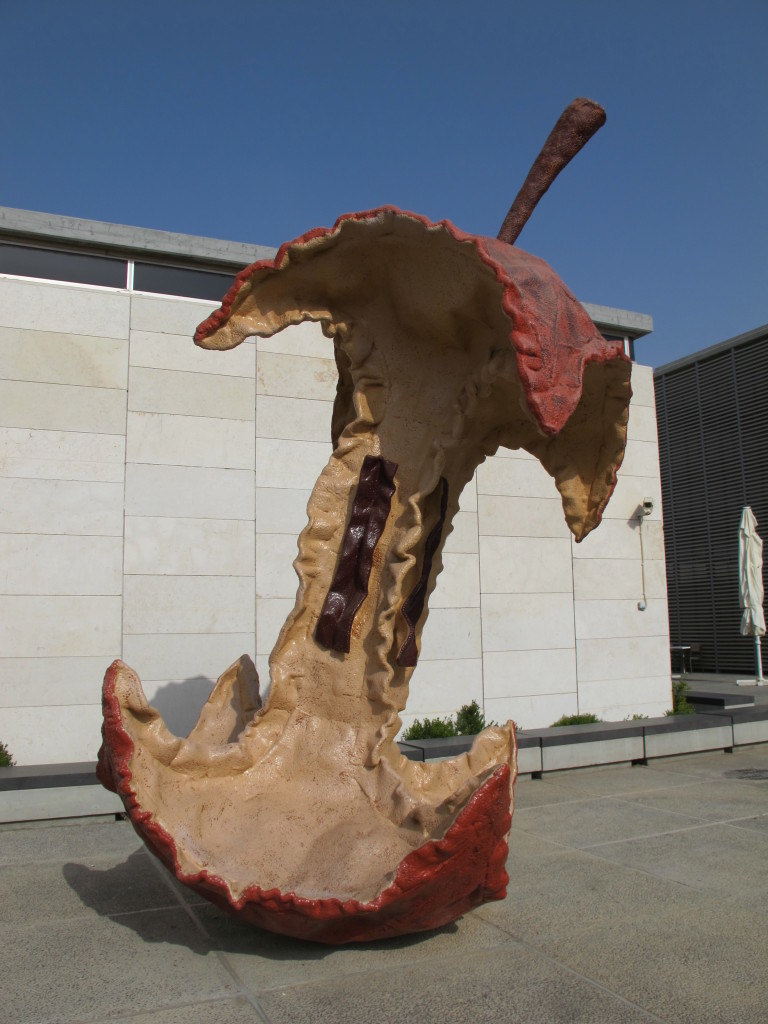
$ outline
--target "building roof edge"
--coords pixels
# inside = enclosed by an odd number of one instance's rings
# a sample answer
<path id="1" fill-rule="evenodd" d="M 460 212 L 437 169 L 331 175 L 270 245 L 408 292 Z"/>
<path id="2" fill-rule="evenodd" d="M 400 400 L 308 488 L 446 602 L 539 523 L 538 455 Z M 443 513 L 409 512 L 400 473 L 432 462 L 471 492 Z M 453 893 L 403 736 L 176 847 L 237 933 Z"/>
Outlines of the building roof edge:
<path id="1" fill-rule="evenodd" d="M 657 367 L 654 370 L 654 377 L 688 366 L 694 363 L 711 357 L 729 349 L 748 343 L 768 334 L 768 323 L 738 335 Z"/>
<path id="2" fill-rule="evenodd" d="M 17 236 L 104 249 L 120 249 L 123 253 L 134 252 L 190 260 L 227 264 L 239 268 L 261 259 L 271 258 L 277 252 L 275 248 L 192 235 L 170 232 L 6 207 L 0 207 L 0 233 L 7 238 Z"/>

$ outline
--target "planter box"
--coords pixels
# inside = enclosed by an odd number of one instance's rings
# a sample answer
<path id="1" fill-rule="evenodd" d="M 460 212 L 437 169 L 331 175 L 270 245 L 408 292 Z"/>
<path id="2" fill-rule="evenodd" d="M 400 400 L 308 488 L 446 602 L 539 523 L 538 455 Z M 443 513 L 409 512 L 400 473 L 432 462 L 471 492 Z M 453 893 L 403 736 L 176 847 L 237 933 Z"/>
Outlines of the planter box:
<path id="1" fill-rule="evenodd" d="M 116 814 L 124 810 L 121 800 L 113 793 L 103 788 L 95 776 L 95 763 L 72 763 L 74 764 L 22 766 L 0 768 L 0 824 L 19 823 L 60 818 L 76 818 Z"/>
<path id="2" fill-rule="evenodd" d="M 764 742 L 768 742 L 768 704 L 762 706 L 716 711 L 710 713 L 729 720 L 732 728 L 734 746 L 747 745 Z"/>
<path id="3" fill-rule="evenodd" d="M 412 740 L 405 741 L 398 744 L 402 752 L 411 760 L 431 760 L 449 758 L 468 751 L 474 742 L 475 736 L 454 736 L 452 737 Z"/>
<path id="4" fill-rule="evenodd" d="M 541 741 L 538 731 L 518 732 L 517 736 L 518 748 L 518 774 L 524 774 L 540 773 L 542 769 L 542 760 Z"/>
<path id="5" fill-rule="evenodd" d="M 613 723 L 599 723 L 577 726 L 567 726 L 537 730 L 541 740 L 542 771 L 554 771 L 587 766 L 640 760 L 644 759 L 643 725 L 641 721 Z"/>
<path id="6" fill-rule="evenodd" d="M 651 758 L 669 756 L 708 750 L 732 748 L 734 744 L 733 731 L 730 718 L 720 714 L 692 714 L 688 715 L 650 719 L 642 723 L 644 728 L 645 758 Z"/>

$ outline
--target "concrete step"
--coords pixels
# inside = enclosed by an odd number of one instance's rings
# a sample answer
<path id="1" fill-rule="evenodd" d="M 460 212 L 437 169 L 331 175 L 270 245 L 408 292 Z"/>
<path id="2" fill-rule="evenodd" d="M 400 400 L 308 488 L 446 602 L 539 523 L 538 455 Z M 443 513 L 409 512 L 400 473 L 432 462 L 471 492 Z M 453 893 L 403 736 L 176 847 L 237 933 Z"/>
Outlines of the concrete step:
<path id="1" fill-rule="evenodd" d="M 725 692 L 717 692 L 691 689 L 687 694 L 687 700 L 698 709 L 706 712 L 715 709 L 734 709 L 755 706 L 755 697 L 747 694 L 736 694 Z"/>

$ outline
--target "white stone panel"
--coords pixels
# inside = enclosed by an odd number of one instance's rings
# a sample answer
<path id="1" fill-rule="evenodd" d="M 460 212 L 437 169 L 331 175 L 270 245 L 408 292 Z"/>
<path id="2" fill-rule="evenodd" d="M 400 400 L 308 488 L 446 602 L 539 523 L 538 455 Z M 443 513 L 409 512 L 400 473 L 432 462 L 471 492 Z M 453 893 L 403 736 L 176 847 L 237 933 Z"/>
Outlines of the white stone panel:
<path id="1" fill-rule="evenodd" d="M 137 367 L 132 367 L 128 406 L 129 410 L 195 417 L 253 421 L 255 417 L 255 383 L 253 379 L 222 375 L 194 373 Z"/>
<path id="2" fill-rule="evenodd" d="M 23 595 L 120 595 L 122 590 L 122 539 L 117 537 L 19 534 L 0 534 L 0 593 Z"/>
<path id="3" fill-rule="evenodd" d="M 116 389 L 0 380 L 0 415 L 4 426 L 23 428 L 37 428 L 49 430 L 92 432 L 103 434 L 124 434 L 126 427 L 126 392 Z"/>
<path id="4" fill-rule="evenodd" d="M 297 537 L 286 534 L 265 535 L 260 534 L 257 541 L 256 560 L 256 593 L 258 598 L 295 598 L 298 585 L 298 578 L 292 564 L 298 554 Z"/>
<path id="5" fill-rule="evenodd" d="M 480 602 L 479 578 L 477 557 L 470 554 L 452 553 L 443 553 L 443 570 L 438 578 L 436 587 L 429 599 L 430 608 L 466 608 L 479 606 Z"/>
<path id="6" fill-rule="evenodd" d="M 639 528 L 637 520 L 630 521 L 605 519 L 598 528 L 588 535 L 581 543 L 573 545 L 574 558 L 625 559 L 640 559 L 640 545 Z M 649 560 L 664 558 L 662 523 L 651 519 L 643 523 L 643 545 L 645 558 Z"/>
<path id="7" fill-rule="evenodd" d="M 176 416 L 139 412 L 128 412 L 127 461 L 163 465 L 207 466 L 217 468 L 252 469 L 254 462 L 254 425 L 247 421 L 191 416 Z"/>
<path id="8" fill-rule="evenodd" d="M 524 460 L 538 462 L 538 459 L 522 448 L 509 448 L 504 446 L 500 446 L 492 458 L 511 458 Z"/>
<path id="9" fill-rule="evenodd" d="M 200 467 L 130 464 L 126 466 L 126 515 L 203 518 L 253 521 L 254 509 L 254 473 L 252 469 L 243 470 Z"/>
<path id="10" fill-rule="evenodd" d="M 324 401 L 333 401 L 336 391 L 338 373 L 331 349 L 331 358 L 321 359 L 259 351 L 257 357 L 257 394 L 261 395 L 300 398 Z"/>
<path id="11" fill-rule="evenodd" d="M 11 380 L 123 389 L 127 388 L 128 346 L 126 339 L 104 338 L 0 327 L 0 364 L 3 368 L 3 377 Z"/>
<path id="12" fill-rule="evenodd" d="M 256 432 L 259 437 L 307 441 L 317 441 L 326 438 L 330 441 L 333 403 L 329 401 L 275 397 L 266 395 L 259 395 L 256 405 Z"/>
<path id="13" fill-rule="evenodd" d="M 431 608 L 423 629 L 418 663 L 433 660 L 463 659 L 461 660 L 480 658 L 482 653 L 480 612 L 479 608 L 468 608 Z"/>
<path id="14" fill-rule="evenodd" d="M 247 633 L 253 629 L 255 608 L 252 577 L 174 576 L 154 576 L 126 576 L 124 592 L 124 633 Z"/>
<path id="15" fill-rule="evenodd" d="M 666 577 L 666 562 L 662 559 L 646 559 L 644 567 L 645 575 L 645 590 L 646 598 L 661 599 L 666 602 L 668 597 Z"/>
<path id="16" fill-rule="evenodd" d="M 530 497 L 557 498 L 558 493 L 553 480 L 537 460 L 513 458 L 494 458 L 486 460 L 477 470 L 477 487 L 479 496 L 485 494 Z"/>
<path id="17" fill-rule="evenodd" d="M 177 736 L 186 737 L 198 721 L 201 711 L 210 696 L 215 680 L 200 674 L 182 680 L 154 679 L 142 678 L 142 685 L 149 704 L 159 712 L 170 732 Z"/>
<path id="18" fill-rule="evenodd" d="M 518 729 L 528 730 L 548 727 L 564 715 L 578 714 L 578 705 L 575 693 L 557 693 L 555 694 L 541 694 L 512 697 L 485 699 L 485 715 L 487 721 L 495 721 L 502 724 L 509 720 L 514 721 Z"/>
<path id="19" fill-rule="evenodd" d="M 656 441 L 628 440 L 623 463 L 619 472 L 635 476 L 655 478 L 660 474 L 658 448 Z"/>
<path id="20" fill-rule="evenodd" d="M 411 680 L 407 708 L 410 717 L 442 717 L 455 714 L 460 708 L 474 700 L 482 707 L 482 663 L 480 659 L 448 659 L 419 662 Z"/>
<path id="21" fill-rule="evenodd" d="M 254 655 L 254 634 L 252 629 L 241 633 L 127 634 L 124 639 L 123 660 L 137 672 L 142 680 L 155 680 L 180 681 L 202 677 L 212 683 L 243 654 Z"/>
<path id="22" fill-rule="evenodd" d="M 124 474 L 125 440 L 123 435 L 57 431 L 23 428 L 0 427 L 0 476 L 6 477 L 114 482 L 122 483 Z"/>
<path id="23" fill-rule="evenodd" d="M 644 406 L 635 404 L 634 399 L 630 405 L 630 409 L 627 435 L 629 440 L 649 442 L 658 445 L 657 423 L 654 405 Z"/>
<path id="24" fill-rule="evenodd" d="M 642 598 L 642 579 L 641 564 L 639 560 L 633 562 L 625 559 L 584 559 L 580 558 L 573 561 L 575 594 L 576 600 L 624 599 L 638 601 Z M 667 597 L 665 563 L 660 560 L 645 560 L 645 593 L 647 599 L 660 599 L 666 602 Z"/>
<path id="25" fill-rule="evenodd" d="M 311 493 L 311 489 L 300 489 L 258 486 L 256 490 L 256 528 L 260 534 L 283 533 L 297 537 L 308 521 L 307 506 Z"/>
<path id="26" fill-rule="evenodd" d="M 671 707 L 671 698 L 649 701 L 635 700 L 625 705 L 618 705 L 611 703 L 598 703 L 590 704 L 580 701 L 581 713 L 589 713 L 594 714 L 603 721 L 615 722 L 631 720 L 634 715 L 641 715 L 647 718 L 656 718 L 664 716 Z"/>
<path id="27" fill-rule="evenodd" d="M 653 381 L 653 367 L 633 363 L 631 376 L 632 398 L 632 406 L 640 406 L 655 407 L 655 395 Z"/>
<path id="28" fill-rule="evenodd" d="M 194 344 L 191 335 L 175 335 L 152 331 L 130 331 L 130 366 L 200 373 L 255 378 L 256 356 L 256 346 L 250 338 L 232 350 L 222 351 L 204 349 Z"/>
<path id="29" fill-rule="evenodd" d="M 626 521 L 636 516 L 639 508 L 644 499 L 651 498 L 654 504 L 654 508 L 650 516 L 645 518 L 645 522 L 652 521 L 660 521 L 662 517 L 661 484 L 658 474 L 654 477 L 645 477 L 635 476 L 624 472 L 623 468 L 619 472 L 616 486 L 603 515 L 603 519 L 620 519 Z M 598 534 L 603 527 L 598 527 Z"/>
<path id="30" fill-rule="evenodd" d="M 295 604 L 295 600 L 290 598 L 257 598 L 256 605 L 256 649 L 260 655 L 269 655 L 275 646 L 280 632 Z"/>
<path id="31" fill-rule="evenodd" d="M 123 483 L 87 482 L 64 480 L 16 479 L 0 479 L 0 532 L 15 533 L 62 534 L 123 536 Z"/>
<path id="32" fill-rule="evenodd" d="M 483 651 L 542 650 L 556 648 L 572 648 L 574 644 L 573 600 L 571 594 L 484 594 L 482 600 L 483 630 Z"/>
<path id="33" fill-rule="evenodd" d="M 125 573 L 143 575 L 167 575 L 254 576 L 255 542 L 253 523 L 241 520 L 141 517 L 125 516 Z"/>
<path id="34" fill-rule="evenodd" d="M 184 336 L 191 340 L 199 324 L 208 318 L 220 303 L 209 300 L 202 300 L 131 293 L 130 324 L 131 331 L 162 333 Z"/>
<path id="35" fill-rule="evenodd" d="M 452 523 L 453 530 L 448 534 L 443 551 L 450 553 L 455 552 L 478 554 L 478 518 L 476 513 L 464 512 L 459 511 L 455 516 Z"/>
<path id="36" fill-rule="evenodd" d="M 18 657 L 0 658 L 0 707 L 56 706 L 74 704 L 100 703 L 101 689 L 104 675 L 113 658 L 104 656 L 88 657 L 71 656 L 67 657 Z"/>
<path id="37" fill-rule="evenodd" d="M 271 683 L 269 666 L 269 654 L 257 656 L 254 660 L 260 685 L 260 692 L 263 700 L 265 700 L 270 688 Z"/>
<path id="38" fill-rule="evenodd" d="M 496 536 L 569 538 L 570 533 L 564 519 L 562 504 L 560 497 L 546 498 L 514 497 L 482 494 L 478 496 L 479 522 L 479 531 L 481 535 Z"/>
<path id="39" fill-rule="evenodd" d="M 471 480 L 466 484 L 459 497 L 459 509 L 463 512 L 477 512 L 478 505 L 477 486 L 477 478 L 475 474 Z"/>
<path id="40" fill-rule="evenodd" d="M 667 637 L 648 636 L 642 637 L 631 637 L 595 639 L 579 639 L 577 646 L 577 654 L 580 686 L 584 682 L 609 681 L 636 676 L 641 679 L 650 676 L 670 676 L 670 651 Z"/>
<path id="41" fill-rule="evenodd" d="M 327 463 L 332 453 L 331 441 L 323 442 L 291 441 L 257 437 L 256 442 L 256 482 L 258 488 L 288 488 L 311 491 L 320 473 Z"/>
<path id="42" fill-rule="evenodd" d="M 39 657 L 103 657 L 110 661 L 119 656 L 121 645 L 120 625 L 121 601 L 119 597 L 99 596 L 0 596 L 0 653 L 6 658 Z"/>
<path id="43" fill-rule="evenodd" d="M 648 598 L 646 611 L 640 611 L 637 606 L 637 600 L 593 600 L 575 600 L 576 635 L 580 639 L 615 638 L 637 636 L 652 636 L 668 638 L 669 627 L 668 622 L 667 603 L 665 599 L 653 600 Z"/>
<path id="44" fill-rule="evenodd" d="M 481 588 L 484 593 L 572 593 L 571 547 L 569 539 L 533 537 L 485 536 L 480 539 L 480 558 Z"/>
<path id="45" fill-rule="evenodd" d="M 593 681 L 583 681 L 579 687 L 579 704 L 582 712 L 595 714 L 610 721 L 628 717 L 636 713 L 651 716 L 650 707 L 654 707 L 654 715 L 662 715 L 672 707 L 671 678 L 667 675 Z"/>
<path id="46" fill-rule="evenodd" d="M 495 652 L 485 652 L 483 658 L 485 698 L 500 699 L 510 697 L 520 697 L 558 693 L 575 693 L 577 688 L 575 647 L 564 648 Z"/>
<path id="47" fill-rule="evenodd" d="M 326 359 L 333 358 L 333 342 L 323 335 L 320 324 L 308 320 L 300 324 L 291 326 L 269 338 L 257 338 L 256 343 L 258 352 L 303 356 Z"/>
<path id="48" fill-rule="evenodd" d="M 639 560 L 635 562 L 623 559 L 593 558 L 576 558 L 573 562 L 574 586 L 574 596 L 577 601 L 596 599 L 640 599 L 642 595 L 642 584 L 641 565 Z"/>
<path id="49" fill-rule="evenodd" d="M 117 290 L 93 288 L 66 283 L 26 281 L 0 276 L 0 326 L 35 331 L 42 331 L 107 338 L 128 338 L 129 293 Z"/>
<path id="50" fill-rule="evenodd" d="M 102 712 L 100 702 L 92 704 L 62 707 L 7 708 L 3 712 L 3 732 L 4 740 L 18 765 L 69 763 L 74 762 L 95 762 L 101 742 Z"/>

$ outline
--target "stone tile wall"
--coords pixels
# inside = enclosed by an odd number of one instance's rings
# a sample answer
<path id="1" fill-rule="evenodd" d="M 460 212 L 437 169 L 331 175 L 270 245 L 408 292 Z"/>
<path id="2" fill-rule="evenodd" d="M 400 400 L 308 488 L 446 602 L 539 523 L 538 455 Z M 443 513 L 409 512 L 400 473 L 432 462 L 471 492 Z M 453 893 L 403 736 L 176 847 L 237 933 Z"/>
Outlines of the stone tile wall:
<path id="1" fill-rule="evenodd" d="M 0 678 L 0 736 L 20 764 L 80 760 L 95 753 L 100 726 L 99 678 L 121 647 L 124 480 L 130 298 L 126 293 L 0 278 Z"/>
<path id="2" fill-rule="evenodd" d="M 214 680 L 242 653 L 255 654 L 254 544 L 255 377 L 256 351 L 253 341 L 225 354 L 196 348 L 190 339 L 198 323 L 209 314 L 211 303 L 133 294 L 131 308 L 124 538 L 123 659 L 139 673 L 150 702 L 159 708 L 171 729 L 180 734 L 190 730 Z"/>
<path id="3" fill-rule="evenodd" d="M 101 678 L 111 659 L 121 655 L 140 674 L 148 696 L 178 733 L 190 728 L 215 678 L 243 652 L 254 656 L 265 687 L 269 654 L 294 601 L 298 581 L 292 566 L 311 488 L 330 454 L 330 421 L 337 376 L 331 346 L 316 325 L 305 324 L 220 354 L 194 347 L 190 336 L 212 303 L 0 277 L 0 736 L 21 764 L 94 759 L 99 743 Z M 651 371 L 635 366 L 628 455 L 602 527 L 581 545 L 572 544 L 554 485 L 535 460 L 521 452 L 503 452 L 483 464 L 464 493 L 445 551 L 404 719 L 450 714 L 474 698 L 491 719 L 515 718 L 524 728 L 546 725 L 565 712 L 592 711 L 613 720 L 637 712 L 659 714 L 669 705 L 669 658 L 660 492 Z M 643 527 L 647 611 L 636 610 L 641 590 L 639 535 L 634 510 L 649 495 L 656 508 Z"/>

